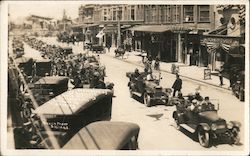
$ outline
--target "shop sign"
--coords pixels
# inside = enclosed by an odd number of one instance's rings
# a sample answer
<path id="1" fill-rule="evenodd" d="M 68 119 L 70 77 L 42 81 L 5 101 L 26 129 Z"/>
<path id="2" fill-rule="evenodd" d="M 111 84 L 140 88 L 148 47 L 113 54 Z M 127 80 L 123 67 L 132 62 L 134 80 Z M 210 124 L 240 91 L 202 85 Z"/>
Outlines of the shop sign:
<path id="1" fill-rule="evenodd" d="M 204 80 L 212 79 L 211 78 L 211 69 L 204 69 Z"/>
<path id="2" fill-rule="evenodd" d="M 234 38 L 225 38 L 219 37 L 221 38 L 213 37 L 206 37 L 205 39 L 204 37 L 202 42 L 205 43 L 211 42 L 221 44 L 225 44 L 233 46 L 235 46 L 239 45 L 239 40 Z"/>

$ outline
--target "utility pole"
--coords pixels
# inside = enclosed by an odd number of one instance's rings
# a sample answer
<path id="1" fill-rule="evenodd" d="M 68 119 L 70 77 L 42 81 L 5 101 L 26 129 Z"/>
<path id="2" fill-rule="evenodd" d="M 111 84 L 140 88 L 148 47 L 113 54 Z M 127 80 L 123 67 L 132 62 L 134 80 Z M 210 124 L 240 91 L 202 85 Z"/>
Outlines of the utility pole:
<path id="1" fill-rule="evenodd" d="M 118 21 L 118 25 L 117 23 L 118 29 L 117 42 L 117 46 L 120 47 L 121 45 L 121 24 L 120 26 L 121 13 L 122 12 L 118 11 L 118 17 L 117 15 Z"/>
<path id="2" fill-rule="evenodd" d="M 63 13 L 63 20 L 62 18 L 63 26 L 63 31 L 67 30 L 66 29 L 66 18 L 67 20 L 66 14 L 66 10 L 64 8 Z"/>

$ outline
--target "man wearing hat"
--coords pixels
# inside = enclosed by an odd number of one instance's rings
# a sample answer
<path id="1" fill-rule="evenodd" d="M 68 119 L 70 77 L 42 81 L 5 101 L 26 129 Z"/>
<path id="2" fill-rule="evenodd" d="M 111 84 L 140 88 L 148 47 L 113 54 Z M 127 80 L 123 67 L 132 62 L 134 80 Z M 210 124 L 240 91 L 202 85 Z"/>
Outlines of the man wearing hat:
<path id="1" fill-rule="evenodd" d="M 176 91 L 180 92 L 182 88 L 182 81 L 179 76 L 180 75 L 176 74 L 176 79 L 172 87 L 174 89 L 173 93 L 173 97 L 175 97 Z"/>

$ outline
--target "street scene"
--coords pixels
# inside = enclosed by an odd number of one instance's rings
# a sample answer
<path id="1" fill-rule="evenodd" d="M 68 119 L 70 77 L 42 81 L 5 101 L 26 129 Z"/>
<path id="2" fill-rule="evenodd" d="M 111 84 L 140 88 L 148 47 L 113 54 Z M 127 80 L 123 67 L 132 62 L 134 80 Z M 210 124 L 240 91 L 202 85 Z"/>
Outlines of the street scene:
<path id="1" fill-rule="evenodd" d="M 9 8 L 8 39 L 8 62 L 7 145 L 8 149 L 45 149 L 110 150 L 140 150 L 193 151 L 215 152 L 226 151 L 241 152 L 247 149 L 247 128 L 245 115 L 248 103 L 245 99 L 245 19 L 246 5 L 173 5 L 103 4 L 93 4 L 75 5 L 75 15 L 71 14 L 73 7 L 69 9 L 61 7 L 60 13 L 58 17 L 33 11 L 32 5 L 26 7 L 31 8 L 21 21 L 17 22 L 14 17 L 18 13 L 16 8 L 21 6 L 11 4 Z"/>

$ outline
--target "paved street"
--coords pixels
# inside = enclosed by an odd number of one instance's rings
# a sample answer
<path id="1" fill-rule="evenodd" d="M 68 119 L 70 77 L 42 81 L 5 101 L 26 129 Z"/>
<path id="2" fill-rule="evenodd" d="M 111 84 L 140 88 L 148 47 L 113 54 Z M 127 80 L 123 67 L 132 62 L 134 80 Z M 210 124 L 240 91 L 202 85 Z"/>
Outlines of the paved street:
<path id="1" fill-rule="evenodd" d="M 115 97 L 113 98 L 112 119 L 114 121 L 124 121 L 138 123 L 141 129 L 139 137 L 139 148 L 142 150 L 199 150 L 210 151 L 233 150 L 243 150 L 244 145 L 237 146 L 233 145 L 223 144 L 208 149 L 201 147 L 197 141 L 193 141 L 194 137 L 185 131 L 178 131 L 175 127 L 174 121 L 172 118 L 172 114 L 176 107 L 172 107 L 161 105 L 150 107 L 145 106 L 138 100 L 130 98 L 127 83 L 128 85 L 128 79 L 126 76 L 126 72 L 132 72 L 136 68 L 143 72 L 143 68 L 134 64 L 128 63 L 120 59 L 114 58 L 112 53 L 110 54 L 101 54 L 101 61 L 106 67 L 107 76 L 104 80 L 115 83 Z M 244 143 L 244 102 L 240 102 L 230 91 L 181 77 L 183 81 L 183 87 L 182 91 L 184 95 L 195 92 L 195 90 L 199 85 L 201 88 L 201 96 L 210 96 L 210 99 L 218 99 L 220 104 L 219 115 L 228 121 L 232 120 L 241 122 L 243 124 L 241 128 L 241 143 Z M 164 72 L 160 75 L 162 76 L 161 85 L 164 87 L 171 87 L 175 79 L 175 75 Z M 82 48 L 82 44 L 78 45 L 74 45 L 73 48 L 74 53 L 83 52 Z M 51 44 L 61 44 L 56 42 L 55 38 L 43 38 L 41 39 Z M 157 114 L 164 114 L 158 120 L 149 116 Z M 37 51 L 34 55 L 38 55 Z"/>

